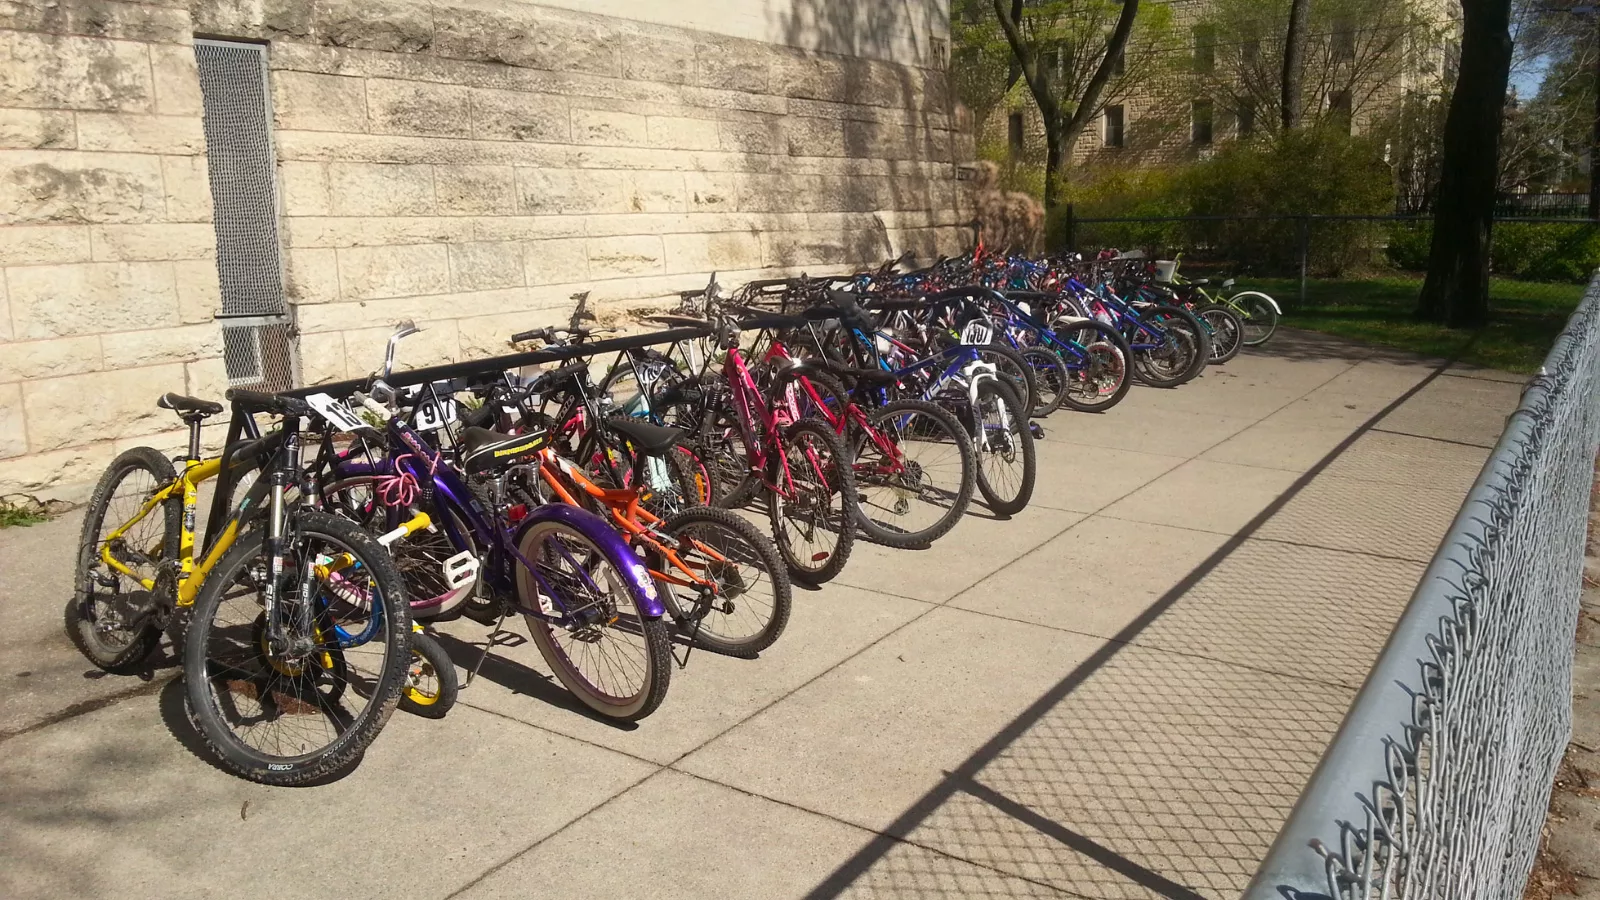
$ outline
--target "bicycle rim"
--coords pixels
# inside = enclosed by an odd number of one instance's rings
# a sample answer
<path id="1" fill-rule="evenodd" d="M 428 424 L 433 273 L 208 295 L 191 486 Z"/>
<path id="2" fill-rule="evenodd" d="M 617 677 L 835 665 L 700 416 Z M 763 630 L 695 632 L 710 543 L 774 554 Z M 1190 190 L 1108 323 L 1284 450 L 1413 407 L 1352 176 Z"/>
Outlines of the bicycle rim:
<path id="1" fill-rule="evenodd" d="M 638 718 L 653 710 L 664 693 L 669 670 L 665 659 L 665 637 L 660 620 L 644 618 L 619 568 L 596 545 L 567 524 L 551 521 L 536 523 L 522 535 L 517 549 L 539 574 L 538 580 L 525 567 L 517 570 L 519 594 L 529 606 L 536 604 L 548 614 L 564 618 L 563 625 L 529 614 L 526 621 L 543 656 L 559 678 L 583 703 L 611 718 Z M 542 596 L 541 580 L 552 594 Z"/>

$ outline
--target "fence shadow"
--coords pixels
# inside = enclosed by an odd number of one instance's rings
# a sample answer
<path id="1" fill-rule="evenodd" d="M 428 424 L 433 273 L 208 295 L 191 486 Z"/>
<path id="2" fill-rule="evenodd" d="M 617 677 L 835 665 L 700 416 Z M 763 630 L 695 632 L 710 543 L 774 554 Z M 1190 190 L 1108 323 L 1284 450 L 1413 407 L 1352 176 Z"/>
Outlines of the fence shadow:
<path id="1" fill-rule="evenodd" d="M 1302 545 L 1272 522 L 1325 474 L 1338 465 L 1385 418 L 1442 376 L 1448 366 L 1435 360 L 1428 375 L 1365 421 L 1212 553 L 954 769 L 806 896 L 819 900 L 854 895 L 930 898 L 967 895 L 943 870 L 962 863 L 1017 877 L 1010 895 L 1041 895 L 1063 889 L 1077 896 L 1194 898 L 1233 896 L 1246 885 L 1341 718 L 1423 567 L 1415 561 L 1358 555 L 1362 551 Z M 1284 342 L 1286 353 L 1329 358 L 1321 339 Z M 1338 578 L 1354 564 L 1365 569 L 1340 588 L 1318 593 L 1314 586 Z M 1342 632 L 1343 648 L 1325 637 Z"/>

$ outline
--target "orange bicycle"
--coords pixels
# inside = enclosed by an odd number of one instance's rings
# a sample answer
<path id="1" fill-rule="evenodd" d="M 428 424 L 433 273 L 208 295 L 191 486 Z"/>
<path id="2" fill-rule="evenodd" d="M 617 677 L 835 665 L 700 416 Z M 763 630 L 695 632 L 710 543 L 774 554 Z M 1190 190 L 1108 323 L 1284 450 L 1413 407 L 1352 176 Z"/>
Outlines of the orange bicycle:
<path id="1" fill-rule="evenodd" d="M 538 453 L 536 482 L 530 478 L 535 466 L 521 470 L 524 476 L 511 491 L 530 507 L 557 501 L 585 508 L 611 519 L 624 538 L 646 562 L 669 615 L 693 645 L 731 656 L 752 657 L 778 640 L 790 616 L 792 587 L 785 565 L 772 542 L 753 525 L 732 511 L 702 506 L 683 509 L 662 519 L 640 504 L 649 499 L 649 491 L 636 487 L 606 488 L 595 484 L 579 466 L 547 446 Z M 681 430 L 633 420 L 619 424 L 645 453 L 666 453 L 682 435 Z"/>

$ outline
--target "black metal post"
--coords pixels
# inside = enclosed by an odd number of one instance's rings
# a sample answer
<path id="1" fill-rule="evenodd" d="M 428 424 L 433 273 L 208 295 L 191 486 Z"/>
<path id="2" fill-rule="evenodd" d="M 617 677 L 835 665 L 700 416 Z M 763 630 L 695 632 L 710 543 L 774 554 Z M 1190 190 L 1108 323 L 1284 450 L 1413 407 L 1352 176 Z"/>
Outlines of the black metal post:
<path id="1" fill-rule="evenodd" d="M 1299 267 L 1300 271 L 1299 302 L 1302 307 L 1306 304 L 1308 285 L 1309 231 L 1309 217 L 1302 215 L 1299 219 Z"/>

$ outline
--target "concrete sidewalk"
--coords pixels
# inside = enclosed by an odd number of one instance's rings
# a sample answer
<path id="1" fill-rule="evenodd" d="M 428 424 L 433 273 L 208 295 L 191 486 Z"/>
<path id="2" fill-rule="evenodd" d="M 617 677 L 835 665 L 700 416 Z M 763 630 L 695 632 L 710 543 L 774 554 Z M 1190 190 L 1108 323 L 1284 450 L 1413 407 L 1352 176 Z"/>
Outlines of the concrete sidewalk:
<path id="1" fill-rule="evenodd" d="M 443 723 L 396 715 L 357 772 L 317 789 L 265 789 L 224 775 L 196 755 L 169 669 L 149 679 L 95 678 L 59 632 L 76 517 L 0 534 L 0 654 L 0 897 L 761 897 L 1233 897 L 1244 887 L 1354 694 L 1520 394 L 1521 380 L 1289 331 L 1178 391 L 1139 389 L 1102 417 L 1061 412 L 1047 420 L 1035 503 L 1009 522 L 976 511 L 930 552 L 891 551 L 863 544 L 835 585 L 798 594 L 789 630 L 759 661 L 694 654 L 657 715 L 626 731 L 576 713 L 529 645 L 503 651 Z M 483 628 L 456 626 L 460 641 L 481 640 Z"/>

